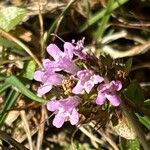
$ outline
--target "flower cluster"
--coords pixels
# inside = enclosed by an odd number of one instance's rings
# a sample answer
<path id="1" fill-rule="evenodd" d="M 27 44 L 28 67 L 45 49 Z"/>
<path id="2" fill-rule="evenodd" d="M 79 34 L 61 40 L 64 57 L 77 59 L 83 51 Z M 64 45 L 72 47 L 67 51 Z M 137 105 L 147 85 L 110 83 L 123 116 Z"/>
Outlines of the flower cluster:
<path id="1" fill-rule="evenodd" d="M 34 79 L 40 82 L 41 82 L 41 84 L 37 91 L 38 95 L 42 96 L 50 91 L 53 87 L 54 86 L 63 86 L 62 83 L 69 78 L 72 78 L 76 84 L 72 87 L 70 95 L 74 95 L 72 96 L 68 96 L 68 98 L 63 98 L 59 100 L 50 100 L 47 104 L 47 109 L 50 111 L 54 112 L 55 116 L 53 121 L 53 125 L 58 128 L 62 127 L 65 121 L 69 121 L 73 125 L 77 125 L 79 121 L 79 116 L 77 106 L 83 101 L 80 97 L 81 94 L 89 94 L 93 88 L 97 85 L 97 93 L 96 104 L 99 105 L 105 104 L 104 103 L 107 98 L 113 106 L 119 106 L 121 102 L 117 92 L 122 89 L 122 85 L 121 81 L 117 80 L 114 80 L 109 83 L 105 83 L 105 82 L 104 78 L 97 74 L 95 74 L 93 70 L 85 68 L 84 69 L 80 69 L 80 67 L 76 65 L 75 60 L 74 58 L 82 60 L 86 60 L 86 54 L 82 52 L 82 51 L 84 47 L 84 39 L 81 40 L 76 43 L 73 39 L 72 43 L 68 42 L 64 42 L 64 51 L 60 50 L 57 45 L 53 44 L 51 44 L 47 47 L 47 51 L 49 55 L 54 59 L 52 60 L 48 59 L 44 59 L 43 62 L 43 67 L 44 69 L 36 71 L 34 74 Z"/>

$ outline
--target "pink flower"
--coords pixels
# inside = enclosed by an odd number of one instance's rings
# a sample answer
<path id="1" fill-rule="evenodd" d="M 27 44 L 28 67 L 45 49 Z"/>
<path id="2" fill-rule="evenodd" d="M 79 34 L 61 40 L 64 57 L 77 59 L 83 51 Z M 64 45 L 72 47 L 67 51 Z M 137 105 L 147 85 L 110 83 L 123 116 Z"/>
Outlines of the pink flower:
<path id="1" fill-rule="evenodd" d="M 85 90 L 87 93 L 89 93 L 94 86 L 96 84 L 100 83 L 104 80 L 103 77 L 99 76 L 100 75 L 95 75 L 93 72 L 93 71 L 86 69 L 84 70 L 78 71 L 77 74 L 78 81 L 76 85 L 73 89 L 72 92 L 75 94 L 80 94 L 84 93 Z"/>
<path id="2" fill-rule="evenodd" d="M 43 61 L 43 65 L 44 69 L 36 71 L 34 74 L 34 79 L 40 82 L 41 82 L 41 84 L 37 91 L 39 97 L 40 96 L 41 96 L 47 93 L 52 89 L 53 85 L 61 85 L 63 80 L 64 79 L 66 78 L 62 75 L 58 73 L 55 73 L 55 71 L 59 71 L 57 67 L 55 66 L 54 62 L 49 60 L 50 59 L 46 59 L 44 60 Z"/>
<path id="3" fill-rule="evenodd" d="M 64 47 L 64 52 L 63 52 L 57 47 L 58 46 L 54 44 L 50 44 L 47 48 L 47 51 L 49 54 L 50 55 L 53 57 L 55 66 L 58 70 L 62 70 L 67 72 L 68 73 L 72 74 L 76 74 L 76 72 L 80 70 L 74 63 L 72 59 L 73 59 L 73 53 L 74 47 L 71 43 L 67 42 L 65 42 Z"/>
<path id="4" fill-rule="evenodd" d="M 59 100 L 52 100 L 47 103 L 47 109 L 50 111 L 55 112 L 55 117 L 53 121 L 53 125 L 58 128 L 61 128 L 65 121 L 69 120 L 72 125 L 76 125 L 78 123 L 79 119 L 79 115 L 76 109 L 76 107 L 79 103 L 80 99 L 78 96 L 72 96 L 71 98 L 71 96 L 66 99 L 62 99 L 58 101 Z"/>
<path id="5" fill-rule="evenodd" d="M 100 84 L 99 89 L 98 95 L 96 100 L 96 104 L 99 105 L 105 104 L 104 103 L 107 98 L 113 106 L 119 106 L 121 102 L 120 98 L 117 93 L 117 91 L 121 90 L 122 89 L 122 85 L 121 81 L 113 81 L 115 80 L 112 81 L 109 83 Z"/>

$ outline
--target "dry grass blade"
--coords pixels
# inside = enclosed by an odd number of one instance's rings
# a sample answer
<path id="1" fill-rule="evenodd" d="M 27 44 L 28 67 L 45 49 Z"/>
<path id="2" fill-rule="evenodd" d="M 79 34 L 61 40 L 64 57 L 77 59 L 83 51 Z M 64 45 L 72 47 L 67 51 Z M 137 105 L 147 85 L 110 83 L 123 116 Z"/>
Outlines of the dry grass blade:
<path id="1" fill-rule="evenodd" d="M 25 111 L 23 110 L 21 110 L 20 113 L 22 119 L 23 125 L 24 128 L 26 133 L 29 144 L 30 150 L 34 150 L 33 149 L 32 141 L 31 134 L 28 122 Z"/>
<path id="2" fill-rule="evenodd" d="M 103 47 L 103 51 L 108 54 L 113 58 L 115 59 L 118 58 L 128 57 L 137 55 L 142 54 L 146 52 L 150 49 L 150 41 L 146 42 L 144 44 L 137 46 L 134 47 L 128 50 L 123 52 L 118 50 L 115 50 L 109 46 L 108 45 Z"/>
<path id="3" fill-rule="evenodd" d="M 44 133 L 44 131 L 45 127 L 44 129 L 45 125 L 45 121 L 43 120 L 46 120 L 47 116 L 45 106 L 41 106 L 41 122 L 43 122 L 39 127 L 37 141 L 37 146 L 36 150 L 41 150 L 43 141 Z"/>
<path id="4" fill-rule="evenodd" d="M 105 133 L 102 129 L 100 129 L 96 131 L 102 136 L 102 137 L 106 139 L 107 142 L 111 145 L 114 150 L 119 150 L 119 149 L 114 141 L 106 134 Z M 91 122 L 89 125 L 90 125 L 93 129 L 95 125 Z"/>

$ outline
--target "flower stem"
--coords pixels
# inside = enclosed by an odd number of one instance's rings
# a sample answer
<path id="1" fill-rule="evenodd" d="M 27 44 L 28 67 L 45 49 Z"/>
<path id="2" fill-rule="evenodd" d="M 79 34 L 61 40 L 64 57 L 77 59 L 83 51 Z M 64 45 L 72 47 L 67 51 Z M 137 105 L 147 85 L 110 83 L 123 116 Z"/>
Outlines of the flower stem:
<path id="1" fill-rule="evenodd" d="M 138 138 L 140 142 L 144 149 L 145 150 L 149 150 L 150 146 L 150 145 L 146 139 L 145 140 L 145 136 L 141 128 L 141 126 L 136 118 L 136 117 L 133 112 L 131 112 L 123 101 L 122 100 L 122 105 L 121 107 L 123 111 L 123 112 L 127 118 L 129 122 L 130 123 L 132 128 L 136 134 L 137 138 L 137 140 Z"/>

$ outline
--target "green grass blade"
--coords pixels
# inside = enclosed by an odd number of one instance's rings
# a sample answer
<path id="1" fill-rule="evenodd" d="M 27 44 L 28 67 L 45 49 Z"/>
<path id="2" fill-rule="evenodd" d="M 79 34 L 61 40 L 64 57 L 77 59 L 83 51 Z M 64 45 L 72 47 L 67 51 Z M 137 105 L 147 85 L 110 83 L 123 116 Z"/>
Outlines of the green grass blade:
<path id="1" fill-rule="evenodd" d="M 5 91 L 5 90 L 11 86 L 9 83 L 4 82 L 0 87 L 0 94 Z"/>
<path id="2" fill-rule="evenodd" d="M 33 100 L 41 103 L 45 103 L 47 101 L 39 97 L 29 90 L 18 78 L 12 75 L 13 76 L 11 76 L 6 79 L 6 83 L 10 84 L 11 86 L 15 87 L 23 93 L 21 94 L 23 94 L 29 98 Z"/>
<path id="3" fill-rule="evenodd" d="M 136 115 L 141 123 L 150 130 L 150 117 L 146 116 L 143 117 L 139 115 L 136 113 Z"/>
<path id="4" fill-rule="evenodd" d="M 106 28 L 108 22 L 110 17 L 111 13 L 110 14 L 114 1 L 115 0 L 109 0 L 106 8 L 106 12 L 102 19 L 98 29 L 95 35 L 94 39 L 98 41 L 100 41 Z"/>
<path id="5" fill-rule="evenodd" d="M 13 105 L 17 99 L 19 95 L 20 94 L 16 91 L 12 89 L 11 90 L 9 94 L 4 103 L 3 107 L 0 112 L 0 127 L 2 125 L 6 117 L 7 113 L 6 113 Z"/>
<path id="6" fill-rule="evenodd" d="M 103 9 L 94 15 L 90 17 L 92 18 L 89 18 L 85 24 L 84 23 L 82 27 L 81 25 L 80 32 L 82 32 L 86 30 L 86 29 L 95 23 L 99 20 L 106 14 L 107 10 L 108 9 L 103 8 L 105 9 Z M 115 1 L 111 8 L 111 9 L 109 13 L 120 7 L 122 5 L 128 1 L 129 0 L 118 0 L 116 1 Z"/>

